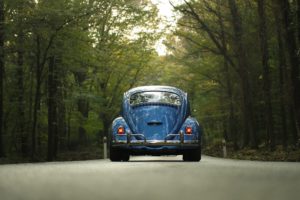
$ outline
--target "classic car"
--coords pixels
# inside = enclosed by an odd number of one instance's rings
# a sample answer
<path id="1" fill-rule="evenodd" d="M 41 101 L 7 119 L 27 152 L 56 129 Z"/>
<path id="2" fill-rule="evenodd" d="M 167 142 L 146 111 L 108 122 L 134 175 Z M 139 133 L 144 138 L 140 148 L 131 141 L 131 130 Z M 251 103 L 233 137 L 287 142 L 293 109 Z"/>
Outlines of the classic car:
<path id="1" fill-rule="evenodd" d="M 201 161 L 201 140 L 202 130 L 196 119 L 191 116 L 190 106 L 187 93 L 177 88 L 168 86 L 143 86 L 131 89 L 124 93 L 121 111 L 121 116 L 115 119 L 112 124 L 111 134 L 109 134 L 110 148 L 110 161 L 128 161 L 131 155 L 183 155 L 183 161 Z"/>

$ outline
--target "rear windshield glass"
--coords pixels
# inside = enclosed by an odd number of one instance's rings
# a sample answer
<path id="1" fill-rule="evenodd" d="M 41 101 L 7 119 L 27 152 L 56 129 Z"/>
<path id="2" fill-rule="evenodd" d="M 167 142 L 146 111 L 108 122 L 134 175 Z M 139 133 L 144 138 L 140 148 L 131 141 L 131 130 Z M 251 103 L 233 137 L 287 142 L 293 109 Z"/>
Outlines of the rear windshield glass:
<path id="1" fill-rule="evenodd" d="M 132 105 L 136 105 L 148 103 L 164 103 L 178 106 L 181 105 L 180 97 L 177 94 L 169 92 L 161 92 L 155 91 L 157 92 L 142 92 L 131 95 L 130 100 L 130 104 Z"/>

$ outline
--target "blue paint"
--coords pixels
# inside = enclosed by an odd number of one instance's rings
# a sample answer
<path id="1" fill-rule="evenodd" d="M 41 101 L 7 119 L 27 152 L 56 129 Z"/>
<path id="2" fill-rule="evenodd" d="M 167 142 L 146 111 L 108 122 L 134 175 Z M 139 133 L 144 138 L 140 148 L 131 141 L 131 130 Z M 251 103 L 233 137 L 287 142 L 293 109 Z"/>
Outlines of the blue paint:
<path id="1" fill-rule="evenodd" d="M 132 120 L 135 132 L 137 133 L 144 134 L 147 140 L 163 140 L 168 134 L 172 133 L 178 119 L 177 117 L 179 112 L 179 107 L 172 106 L 156 105 L 146 105 L 134 107 L 130 109 L 130 116 Z"/>
<path id="2" fill-rule="evenodd" d="M 190 111 L 188 98 L 187 94 L 178 88 L 166 86 L 145 86 L 131 89 L 124 94 L 123 100 L 121 117 L 115 119 L 112 124 L 112 145 L 117 144 L 124 143 L 124 148 L 129 149 L 136 150 L 159 151 L 177 149 L 186 149 L 190 148 L 187 144 L 191 141 L 197 141 L 200 146 L 202 131 L 199 124 L 195 118 L 190 117 Z M 173 93 L 179 96 L 181 104 L 177 105 L 165 103 L 143 103 L 139 105 L 130 105 L 130 96 L 141 92 L 164 92 Z M 132 146 L 126 144 L 128 138 L 127 135 L 134 134 L 143 134 L 136 136 L 130 136 L 130 142 L 143 142 L 146 138 L 146 141 L 159 141 L 163 143 L 164 141 L 173 142 L 180 141 L 180 135 L 167 135 L 170 134 L 179 134 L 180 132 L 185 133 L 186 127 L 191 127 L 193 131 L 191 135 L 184 134 L 184 142 L 185 146 L 183 147 L 179 145 L 170 146 L 164 145 L 152 147 L 152 146 L 144 144 Z M 118 135 L 117 131 L 120 126 L 125 127 L 125 135 Z"/>

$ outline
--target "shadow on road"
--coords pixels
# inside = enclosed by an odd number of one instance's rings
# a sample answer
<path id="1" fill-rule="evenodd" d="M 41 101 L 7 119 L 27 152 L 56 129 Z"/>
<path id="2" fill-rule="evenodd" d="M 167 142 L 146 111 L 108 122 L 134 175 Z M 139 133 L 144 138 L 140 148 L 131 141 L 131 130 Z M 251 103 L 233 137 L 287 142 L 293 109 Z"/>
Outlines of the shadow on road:
<path id="1" fill-rule="evenodd" d="M 179 162 L 180 163 L 184 161 L 180 160 L 131 160 L 128 162 Z"/>

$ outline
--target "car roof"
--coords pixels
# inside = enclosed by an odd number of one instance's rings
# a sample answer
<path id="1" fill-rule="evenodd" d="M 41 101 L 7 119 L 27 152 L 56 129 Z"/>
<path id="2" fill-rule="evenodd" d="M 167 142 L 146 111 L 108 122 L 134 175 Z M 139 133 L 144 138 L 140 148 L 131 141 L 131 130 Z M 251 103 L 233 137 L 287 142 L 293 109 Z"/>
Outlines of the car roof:
<path id="1" fill-rule="evenodd" d="M 133 88 L 129 90 L 125 93 L 125 96 L 129 96 L 135 93 L 151 91 L 160 91 L 171 92 L 180 95 L 185 95 L 186 93 L 180 89 L 179 89 L 175 87 L 169 86 L 156 85 L 152 85 L 150 86 L 142 86 Z"/>

